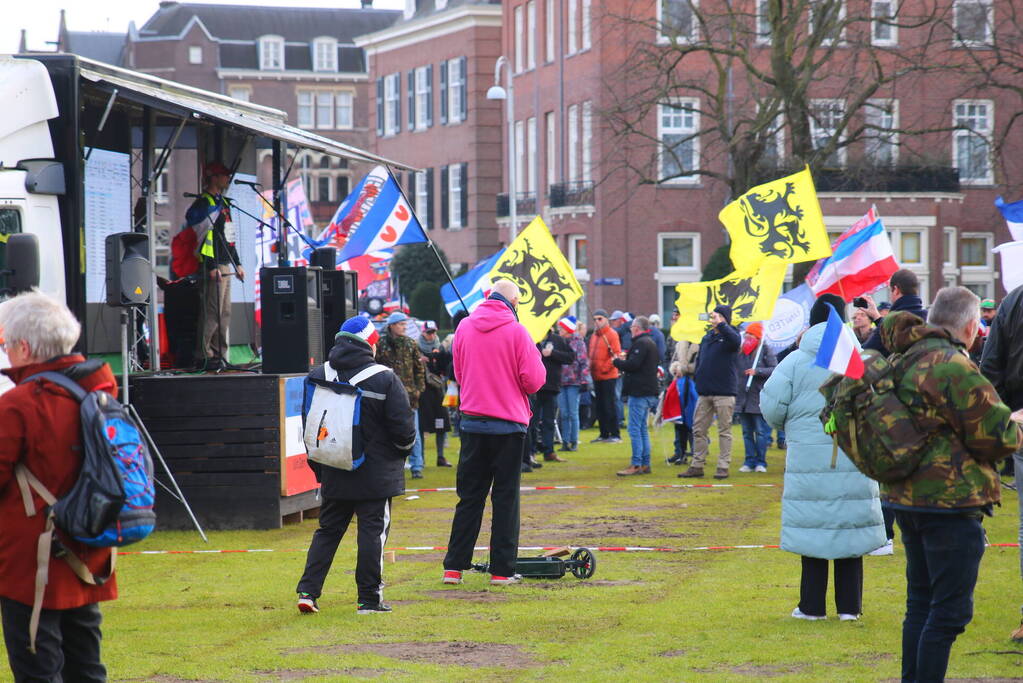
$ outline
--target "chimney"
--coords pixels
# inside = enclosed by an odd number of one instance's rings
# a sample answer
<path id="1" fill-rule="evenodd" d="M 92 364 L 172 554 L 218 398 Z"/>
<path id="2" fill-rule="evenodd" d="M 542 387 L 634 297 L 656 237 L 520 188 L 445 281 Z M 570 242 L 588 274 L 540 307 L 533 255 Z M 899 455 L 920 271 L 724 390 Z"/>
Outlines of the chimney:
<path id="1" fill-rule="evenodd" d="M 27 33 L 26 29 L 21 29 L 20 34 L 19 50 L 17 51 L 20 53 L 27 53 Z"/>

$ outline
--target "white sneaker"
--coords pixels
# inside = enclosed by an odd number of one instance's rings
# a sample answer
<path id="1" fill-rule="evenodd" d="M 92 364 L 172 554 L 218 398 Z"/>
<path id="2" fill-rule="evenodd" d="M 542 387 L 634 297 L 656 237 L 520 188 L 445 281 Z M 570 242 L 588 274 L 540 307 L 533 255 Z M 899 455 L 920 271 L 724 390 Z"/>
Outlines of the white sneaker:
<path id="1" fill-rule="evenodd" d="M 874 550 L 868 553 L 868 555 L 875 556 L 886 556 L 894 554 L 893 539 L 888 539 L 885 544 Z"/>
<path id="2" fill-rule="evenodd" d="M 509 585 L 516 584 L 522 581 L 522 577 L 518 573 L 511 576 L 502 576 L 492 575 L 490 582 L 493 585 Z"/>
<path id="3" fill-rule="evenodd" d="M 744 465 L 739 468 L 739 472 L 746 473 L 754 472 L 753 471 L 753 469 L 746 465 Z"/>
<path id="4" fill-rule="evenodd" d="M 767 472 L 767 468 L 765 466 L 761 465 L 757 465 L 754 471 L 758 473 L 765 473 Z"/>
<path id="5" fill-rule="evenodd" d="M 802 612 L 797 606 L 790 615 L 794 618 L 811 621 L 821 620 L 825 620 L 827 616 L 816 616 L 808 615 Z"/>
<path id="6" fill-rule="evenodd" d="M 840 621 L 857 621 L 860 616 L 853 614 L 839 614 Z"/>

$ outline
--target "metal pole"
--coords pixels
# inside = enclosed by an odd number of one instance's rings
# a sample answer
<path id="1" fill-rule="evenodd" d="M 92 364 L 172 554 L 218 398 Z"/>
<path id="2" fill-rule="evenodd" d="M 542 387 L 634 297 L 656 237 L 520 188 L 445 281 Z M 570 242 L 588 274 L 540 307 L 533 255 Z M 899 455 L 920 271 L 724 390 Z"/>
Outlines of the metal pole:
<path id="1" fill-rule="evenodd" d="M 283 224 L 281 209 L 282 180 L 281 176 L 282 144 L 279 140 L 274 140 L 272 144 L 272 177 L 273 199 L 273 210 L 278 218 L 277 233 L 278 241 L 277 266 L 282 267 L 287 266 L 287 253 L 286 230 Z"/>
<path id="2" fill-rule="evenodd" d="M 761 339 L 754 358 L 752 367 L 751 369 L 755 370 L 758 364 L 766 338 L 766 335 L 762 335 Z M 754 375 L 750 375 L 747 380 L 746 389 L 748 390 L 751 386 L 752 382 L 754 378 Z"/>
<path id="3" fill-rule="evenodd" d="M 125 405 L 130 405 L 129 386 L 129 380 L 130 368 L 128 347 L 129 349 L 128 333 L 129 319 L 128 308 L 121 307 L 120 312 L 121 342 L 122 380 L 121 402 Z"/>
<path id="4" fill-rule="evenodd" d="M 143 134 L 143 187 L 145 206 L 145 231 L 149 237 L 150 285 L 150 300 L 146 316 L 149 326 L 150 344 L 149 342 L 150 370 L 160 370 L 160 335 L 157 277 L 155 268 L 156 258 L 156 233 L 153 223 L 155 208 L 155 197 L 153 191 L 153 184 L 155 177 L 151 177 L 154 166 L 152 162 L 153 140 L 155 125 L 155 111 L 147 106 Z"/>
<path id="5" fill-rule="evenodd" d="M 512 70 L 510 61 L 502 57 L 506 71 L 508 84 L 507 91 L 507 114 L 509 133 L 509 194 L 510 220 L 509 243 L 514 240 L 517 235 L 517 164 L 515 140 L 513 83 Z"/>

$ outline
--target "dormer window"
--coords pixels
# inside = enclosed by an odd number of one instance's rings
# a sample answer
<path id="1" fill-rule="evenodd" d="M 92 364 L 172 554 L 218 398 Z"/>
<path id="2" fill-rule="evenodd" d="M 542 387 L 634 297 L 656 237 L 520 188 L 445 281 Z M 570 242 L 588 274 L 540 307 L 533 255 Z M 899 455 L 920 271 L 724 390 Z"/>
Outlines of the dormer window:
<path id="1" fill-rule="evenodd" d="M 285 65 L 284 58 L 284 39 L 280 36 L 261 36 L 258 41 L 259 49 L 260 70 L 283 70 Z"/>
<path id="2" fill-rule="evenodd" d="M 337 42 L 334 38 L 326 37 L 320 37 L 313 40 L 313 65 L 314 71 L 323 72 L 337 72 L 338 68 L 338 55 Z"/>

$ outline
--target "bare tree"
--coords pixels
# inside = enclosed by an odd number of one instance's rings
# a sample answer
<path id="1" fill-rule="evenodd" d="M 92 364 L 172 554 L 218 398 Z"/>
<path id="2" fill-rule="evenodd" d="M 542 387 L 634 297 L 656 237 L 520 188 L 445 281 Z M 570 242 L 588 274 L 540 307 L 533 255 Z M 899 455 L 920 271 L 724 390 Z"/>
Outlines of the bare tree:
<path id="1" fill-rule="evenodd" d="M 954 49 L 949 29 L 952 0 L 910 2 L 855 0 L 641 0 L 616 4 L 622 11 L 607 18 L 605 38 L 629 45 L 629 55 L 606 81 L 610 105 L 601 112 L 614 140 L 612 167 L 634 172 L 642 184 L 700 177 L 721 181 L 734 197 L 757 183 L 807 164 L 815 170 L 843 168 L 843 173 L 875 173 L 893 162 L 892 148 L 898 144 L 900 164 L 949 166 L 949 160 L 912 147 L 912 138 L 952 127 L 931 119 L 898 120 L 889 104 L 900 93 L 911 92 L 920 79 L 939 71 L 961 74 L 971 61 Z"/>

